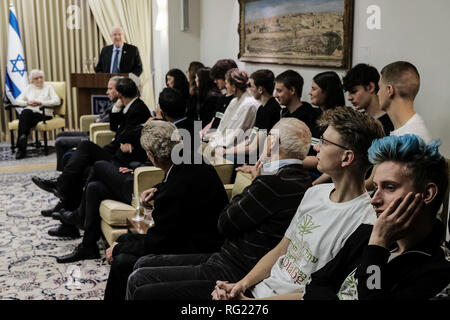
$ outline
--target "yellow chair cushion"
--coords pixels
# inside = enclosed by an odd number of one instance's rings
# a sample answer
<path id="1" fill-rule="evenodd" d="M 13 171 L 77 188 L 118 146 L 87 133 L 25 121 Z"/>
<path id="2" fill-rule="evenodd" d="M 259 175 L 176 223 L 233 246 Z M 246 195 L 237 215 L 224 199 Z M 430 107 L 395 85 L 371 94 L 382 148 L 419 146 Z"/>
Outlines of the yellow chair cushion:
<path id="1" fill-rule="evenodd" d="M 80 131 L 85 132 L 89 132 L 90 126 L 91 124 L 95 123 L 95 120 L 99 117 L 96 115 L 84 115 L 80 117 Z"/>
<path id="2" fill-rule="evenodd" d="M 47 121 L 46 121 L 45 125 L 44 122 L 39 122 L 36 126 L 35 130 L 40 131 L 50 131 L 62 128 L 66 127 L 65 126 L 65 119 L 57 116 Z"/>
<path id="3" fill-rule="evenodd" d="M 8 123 L 8 130 L 18 130 L 19 122 L 19 120 L 15 120 L 13 121 Z"/>
<path id="4" fill-rule="evenodd" d="M 231 198 L 232 198 L 237 195 L 242 193 L 243 190 L 252 183 L 252 179 L 250 174 L 242 173 L 243 172 L 238 172 L 236 176 L 236 179 L 232 190 L 232 194 Z"/>
<path id="5" fill-rule="evenodd" d="M 95 136 L 96 132 L 101 131 L 109 131 L 113 132 L 110 129 L 110 123 L 92 123 L 89 127 L 90 136 L 90 140 L 93 141 L 95 141 Z"/>
<path id="6" fill-rule="evenodd" d="M 66 93 L 66 82 L 45 82 L 50 85 L 54 88 L 54 89 L 59 98 L 63 100 L 62 102 L 63 102 L 61 106 L 54 109 L 54 113 L 55 115 L 59 115 L 63 117 L 66 115 L 66 106 L 67 102 Z"/>
<path id="7" fill-rule="evenodd" d="M 228 161 L 224 161 L 224 163 L 217 163 L 219 164 L 213 163 L 214 167 L 223 184 L 228 184 L 232 183 L 231 179 L 234 169 L 234 165 L 232 162 Z"/>
<path id="8" fill-rule="evenodd" d="M 136 209 L 131 206 L 117 201 L 111 200 L 105 200 L 101 202 L 100 209 L 100 215 L 102 219 L 108 224 L 112 226 L 119 227 L 127 227 L 127 217 L 134 217 L 136 213 Z"/>
<path id="9" fill-rule="evenodd" d="M 119 228 L 113 227 L 108 224 L 104 221 L 102 219 L 101 224 L 101 229 L 104 236 L 109 245 L 110 245 L 117 241 L 118 238 L 122 235 L 127 233 L 129 231 L 125 228 Z"/>
<path id="10" fill-rule="evenodd" d="M 92 141 L 99 146 L 103 148 L 105 146 L 111 143 L 113 140 L 115 136 L 115 132 L 107 130 L 103 131 L 96 131 L 94 137 L 94 138 Z"/>

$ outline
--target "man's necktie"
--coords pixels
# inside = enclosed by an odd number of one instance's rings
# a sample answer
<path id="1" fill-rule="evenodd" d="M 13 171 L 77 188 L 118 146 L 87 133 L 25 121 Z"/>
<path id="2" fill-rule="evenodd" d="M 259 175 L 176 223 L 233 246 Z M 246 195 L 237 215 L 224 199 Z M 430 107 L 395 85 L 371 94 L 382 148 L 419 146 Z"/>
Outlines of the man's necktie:
<path id="1" fill-rule="evenodd" d="M 112 73 L 114 74 L 119 73 L 119 67 L 118 62 L 119 50 L 115 49 L 115 53 L 113 63 Z"/>

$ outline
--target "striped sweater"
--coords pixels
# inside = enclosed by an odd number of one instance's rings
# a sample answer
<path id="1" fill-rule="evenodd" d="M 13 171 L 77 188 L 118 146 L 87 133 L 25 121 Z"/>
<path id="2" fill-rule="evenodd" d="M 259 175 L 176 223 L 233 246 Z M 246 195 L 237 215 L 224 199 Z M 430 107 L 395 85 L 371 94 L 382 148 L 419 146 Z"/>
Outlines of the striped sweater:
<path id="1" fill-rule="evenodd" d="M 276 175 L 267 175 L 258 177 L 239 195 L 234 197 L 231 202 L 222 212 L 219 218 L 218 225 L 219 231 L 226 239 L 221 251 L 223 258 L 245 273 L 251 270 L 254 266 L 266 253 L 274 248 L 282 239 L 286 230 L 295 214 L 305 192 L 311 185 L 311 179 L 308 171 L 299 164 L 292 164 L 281 168 Z"/>

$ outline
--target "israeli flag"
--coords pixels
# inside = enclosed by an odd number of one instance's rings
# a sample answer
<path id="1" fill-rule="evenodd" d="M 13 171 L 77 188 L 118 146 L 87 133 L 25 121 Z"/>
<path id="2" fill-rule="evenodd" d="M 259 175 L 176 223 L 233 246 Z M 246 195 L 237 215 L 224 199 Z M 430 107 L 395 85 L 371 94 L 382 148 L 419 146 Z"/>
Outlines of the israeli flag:
<path id="1" fill-rule="evenodd" d="M 11 2 L 9 13 L 8 47 L 6 75 L 5 80 L 5 96 L 9 103 L 15 104 L 16 100 L 28 85 L 28 79 L 24 52 L 21 40 L 19 26 L 15 9 L 13 4 Z M 15 109 L 20 113 L 22 110 Z"/>

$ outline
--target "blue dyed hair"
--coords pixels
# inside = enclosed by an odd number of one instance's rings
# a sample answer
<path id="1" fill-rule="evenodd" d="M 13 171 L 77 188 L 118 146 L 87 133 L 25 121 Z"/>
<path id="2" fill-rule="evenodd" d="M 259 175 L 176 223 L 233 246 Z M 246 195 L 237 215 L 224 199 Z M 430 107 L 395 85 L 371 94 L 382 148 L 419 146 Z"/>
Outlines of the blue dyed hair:
<path id="1" fill-rule="evenodd" d="M 443 200 L 448 184 L 448 167 L 445 158 L 439 153 L 440 139 L 428 144 L 421 138 L 415 135 L 408 134 L 403 136 L 391 136 L 375 140 L 369 150 L 369 160 L 372 164 L 377 165 L 383 162 L 388 161 L 396 162 L 405 164 L 409 170 L 410 175 L 413 180 L 413 185 L 418 192 L 423 191 L 427 183 L 432 182 L 436 184 L 438 188 L 438 193 L 433 202 L 432 207 L 436 213 Z"/>

